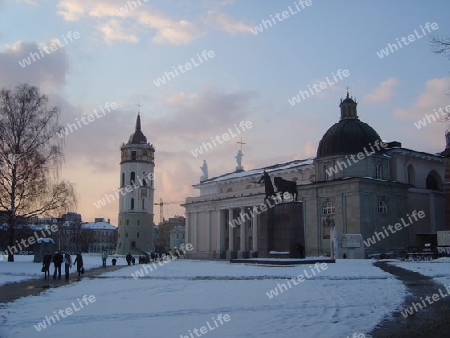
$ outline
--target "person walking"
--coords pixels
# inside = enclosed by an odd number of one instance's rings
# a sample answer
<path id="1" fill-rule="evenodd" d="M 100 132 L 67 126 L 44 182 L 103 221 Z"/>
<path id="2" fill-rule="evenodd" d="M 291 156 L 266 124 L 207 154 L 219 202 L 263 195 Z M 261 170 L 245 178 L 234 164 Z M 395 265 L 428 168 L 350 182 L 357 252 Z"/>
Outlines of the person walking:
<path id="1" fill-rule="evenodd" d="M 129 266 L 131 263 L 132 258 L 133 258 L 130 252 L 129 252 L 126 257 L 126 260 L 128 264 Z"/>
<path id="2" fill-rule="evenodd" d="M 61 279 L 61 267 L 63 260 L 63 256 L 60 251 L 58 251 L 54 254 L 53 258 L 54 266 L 54 270 L 53 279 L 56 279 L 57 273 L 58 271 L 58 279 Z"/>
<path id="3" fill-rule="evenodd" d="M 106 263 L 108 255 L 108 253 L 106 249 L 104 248 L 103 247 L 102 255 L 102 259 L 103 267 L 106 267 Z"/>
<path id="4" fill-rule="evenodd" d="M 69 253 L 65 253 L 64 257 L 65 271 L 65 279 L 68 280 L 69 278 L 69 270 L 72 266 L 72 262 L 71 255 Z"/>
<path id="5" fill-rule="evenodd" d="M 52 260 L 52 256 L 49 251 L 46 251 L 46 252 L 43 259 L 43 269 L 45 274 L 44 279 L 45 279 L 49 278 L 50 274 L 50 270 L 49 272 L 51 262 Z"/>
<path id="6" fill-rule="evenodd" d="M 78 278 L 81 278 L 82 270 L 84 270 L 83 265 L 83 259 L 81 253 L 81 251 L 78 251 L 76 258 L 74 262 L 74 264 L 76 263 L 78 275 Z"/>

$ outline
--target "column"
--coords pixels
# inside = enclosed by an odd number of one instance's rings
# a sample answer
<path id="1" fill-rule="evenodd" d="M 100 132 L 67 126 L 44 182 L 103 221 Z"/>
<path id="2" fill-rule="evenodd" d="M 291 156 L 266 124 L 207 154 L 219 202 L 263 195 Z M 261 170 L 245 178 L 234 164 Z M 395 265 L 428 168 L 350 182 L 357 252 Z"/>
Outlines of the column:
<path id="1" fill-rule="evenodd" d="M 225 250 L 224 246 L 225 242 L 225 237 L 223 231 L 223 224 L 222 226 L 223 219 L 222 214 L 222 210 L 218 209 L 216 212 L 216 221 L 217 229 L 216 240 L 216 244 L 217 258 L 219 258 L 221 252 Z"/>
<path id="2" fill-rule="evenodd" d="M 240 251 L 245 251 L 246 247 L 246 240 L 245 236 L 246 224 L 246 220 L 242 216 L 240 217 L 244 219 L 243 220 L 240 226 Z M 245 213 L 245 207 L 241 207 L 240 210 L 240 215 L 244 215 Z"/>
<path id="3" fill-rule="evenodd" d="M 230 224 L 232 224 L 233 216 L 233 210 L 231 207 L 229 210 L 228 208 L 229 219 L 229 244 L 228 251 L 230 252 L 234 250 L 234 242 L 233 231 L 234 229 Z"/>
<path id="4" fill-rule="evenodd" d="M 255 206 L 253 207 L 252 222 L 252 241 L 253 251 L 258 251 L 257 245 L 258 243 L 258 237 L 257 239 L 258 233 L 258 220 L 257 207 Z"/>
<path id="5" fill-rule="evenodd" d="M 198 251 L 199 248 L 198 247 L 199 245 L 197 237 L 197 221 L 198 217 L 197 212 L 193 212 L 192 223 L 191 222 L 192 228 L 192 241 L 191 243 L 193 247 L 193 251 Z"/>

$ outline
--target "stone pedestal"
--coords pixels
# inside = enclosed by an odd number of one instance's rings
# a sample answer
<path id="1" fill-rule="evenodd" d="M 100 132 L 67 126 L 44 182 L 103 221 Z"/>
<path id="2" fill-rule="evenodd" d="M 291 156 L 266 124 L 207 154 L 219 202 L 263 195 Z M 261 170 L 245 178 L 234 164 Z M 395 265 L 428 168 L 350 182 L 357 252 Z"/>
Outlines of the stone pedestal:
<path id="1" fill-rule="evenodd" d="M 303 207 L 301 202 L 292 202 L 276 204 L 271 200 L 269 205 L 274 205 L 260 215 L 260 223 L 258 229 L 258 258 L 268 258 L 271 251 L 280 252 L 287 252 L 290 258 L 301 258 L 297 246 L 299 243 L 305 247 L 303 216 Z"/>

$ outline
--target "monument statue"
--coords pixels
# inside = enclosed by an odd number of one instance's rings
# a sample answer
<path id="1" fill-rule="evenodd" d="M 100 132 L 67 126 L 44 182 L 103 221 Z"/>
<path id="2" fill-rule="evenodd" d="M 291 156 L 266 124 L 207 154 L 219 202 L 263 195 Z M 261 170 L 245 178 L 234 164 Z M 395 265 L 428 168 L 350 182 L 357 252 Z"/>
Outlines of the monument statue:
<path id="1" fill-rule="evenodd" d="M 275 177 L 274 179 L 274 183 L 276 187 L 278 192 L 281 192 L 282 198 L 283 200 L 283 196 L 285 192 L 291 193 L 295 201 L 297 201 L 298 195 L 297 186 L 296 182 L 285 180 L 281 177 Z"/>
<path id="2" fill-rule="evenodd" d="M 271 181 L 270 176 L 266 173 L 268 172 L 264 171 L 263 174 L 260 179 L 257 183 L 262 183 L 262 181 L 265 185 L 265 195 L 266 195 L 265 199 L 271 198 L 271 197 L 275 195 L 274 188 Z"/>
<path id="3" fill-rule="evenodd" d="M 208 167 L 205 159 L 203 163 L 203 165 L 199 168 L 202 170 L 203 174 L 202 178 L 201 176 L 201 181 L 204 181 L 208 179 Z"/>

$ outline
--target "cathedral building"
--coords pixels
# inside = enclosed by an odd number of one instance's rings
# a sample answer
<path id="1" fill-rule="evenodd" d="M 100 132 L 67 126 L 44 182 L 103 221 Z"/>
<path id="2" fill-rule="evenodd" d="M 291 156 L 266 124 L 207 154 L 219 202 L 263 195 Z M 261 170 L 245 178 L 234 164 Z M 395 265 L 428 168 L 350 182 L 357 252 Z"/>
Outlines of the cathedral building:
<path id="1" fill-rule="evenodd" d="M 140 114 L 137 115 L 135 131 L 130 137 L 128 143 L 121 145 L 119 214 L 118 239 L 116 253 L 125 255 L 129 253 L 136 254 L 149 253 L 154 250 L 154 224 L 153 220 L 154 192 L 154 157 L 155 149 L 147 140 L 141 129 Z"/>
<path id="2" fill-rule="evenodd" d="M 347 92 L 347 97 L 340 102 L 340 120 L 326 131 L 318 146 L 317 157 L 283 163 L 246 171 L 238 171 L 207 179 L 193 185 L 199 192 L 199 196 L 186 198 L 186 242 L 193 245 L 194 250 L 189 253 L 190 258 L 218 259 L 248 257 L 254 257 L 258 249 L 258 228 L 260 224 L 265 195 L 263 186 L 258 183 L 265 170 L 272 180 L 277 177 L 296 182 L 298 193 L 298 200 L 302 202 L 304 245 L 307 256 L 331 255 L 331 241 L 334 234 L 360 234 L 365 242 L 346 244 L 363 246 L 366 256 L 372 253 L 398 252 L 414 246 L 423 247 L 425 243 L 436 244 L 436 232 L 445 229 L 444 168 L 444 156 L 405 148 L 397 141 L 385 142 L 372 127 L 358 118 L 356 101 Z M 352 258 L 350 249 L 347 257 Z"/>

